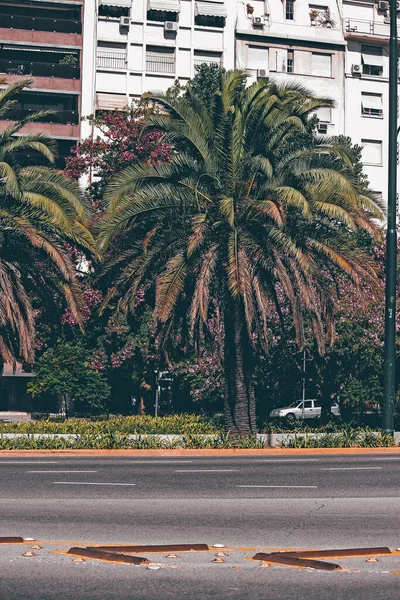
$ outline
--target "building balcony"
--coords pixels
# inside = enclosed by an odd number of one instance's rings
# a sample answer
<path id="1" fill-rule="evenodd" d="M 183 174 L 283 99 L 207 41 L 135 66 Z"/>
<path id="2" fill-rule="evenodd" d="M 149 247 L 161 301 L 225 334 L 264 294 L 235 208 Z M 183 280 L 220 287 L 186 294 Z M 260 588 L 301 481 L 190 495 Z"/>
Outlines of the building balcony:
<path id="1" fill-rule="evenodd" d="M 41 62 L 35 62 L 28 61 L 0 59 L 0 73 L 8 75 L 31 76 L 36 77 L 51 78 L 74 79 L 80 79 L 80 67 L 77 65 L 53 64 Z"/>
<path id="2" fill-rule="evenodd" d="M 349 38 L 350 37 L 358 38 L 367 36 L 381 37 L 389 37 L 390 33 L 390 26 L 388 23 L 350 18 L 345 18 L 345 37 Z"/>
<path id="3" fill-rule="evenodd" d="M 14 15 L 2 14 L 0 17 L 1 27 L 7 29 L 18 29 L 34 31 L 54 32 L 72 34 L 81 34 L 82 28 L 81 22 L 76 20 L 58 19 L 47 18 L 45 17 Z"/>
<path id="4" fill-rule="evenodd" d="M 222 66 L 222 57 L 215 57 L 211 58 L 207 57 L 202 58 L 194 56 L 194 67 L 199 66 L 203 64 L 212 65 L 216 65 L 220 67 Z"/>
<path id="5" fill-rule="evenodd" d="M 71 140 L 75 141 L 79 140 L 80 130 L 80 125 L 56 123 L 52 123 L 36 122 L 26 124 L 21 131 L 24 134 L 43 134 L 57 140 Z M 13 120 L 0 120 L 0 132 L 4 132 Z"/>
<path id="6" fill-rule="evenodd" d="M 97 67 L 100 68 L 109 69 L 113 70 L 116 69 L 118 70 L 127 68 L 127 59 L 125 53 L 99 52 L 97 55 Z"/>
<path id="7" fill-rule="evenodd" d="M 166 56 L 146 55 L 146 72 L 160 73 L 175 74 L 175 56 Z"/>
<path id="8" fill-rule="evenodd" d="M 67 125 L 77 125 L 79 122 L 79 111 L 54 109 L 53 113 L 41 117 L 34 122 L 37 123 L 47 123 Z M 14 104 L 5 111 L 3 118 L 10 121 L 18 121 L 27 118 L 41 110 L 44 110 L 40 107 L 36 108 L 25 108 Z"/>

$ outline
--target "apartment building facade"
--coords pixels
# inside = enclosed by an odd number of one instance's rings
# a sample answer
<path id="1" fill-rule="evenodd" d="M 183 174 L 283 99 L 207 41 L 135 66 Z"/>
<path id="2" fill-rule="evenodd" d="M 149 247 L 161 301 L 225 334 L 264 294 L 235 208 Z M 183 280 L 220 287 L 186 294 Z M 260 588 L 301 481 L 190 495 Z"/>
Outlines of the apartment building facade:
<path id="1" fill-rule="evenodd" d="M 389 20 L 388 3 L 362 0 L 343 0 L 344 34 L 347 44 L 345 68 L 345 111 L 346 117 L 345 130 L 352 140 L 363 147 L 363 163 L 372 188 L 382 195 L 383 200 L 387 200 L 388 156 L 389 53 Z"/>
<path id="2" fill-rule="evenodd" d="M 336 135 L 343 132 L 345 124 L 344 105 L 344 65 L 345 43 L 341 25 L 341 14 L 335 0 L 324 0 L 324 5 L 309 2 L 309 0 L 254 0 L 250 3 L 238 2 L 238 10 L 236 36 L 236 66 L 247 70 L 250 81 L 262 76 L 268 77 L 279 84 L 299 84 L 321 97 L 332 98 L 335 102 L 335 109 L 324 108 L 318 111 L 320 134 Z"/>
<path id="3" fill-rule="evenodd" d="M 235 16 L 234 3 L 230 0 L 132 0 L 89 0 L 85 5 L 85 14 L 95 15 L 95 48 L 84 49 L 84 62 L 93 60 L 91 54 L 95 51 L 95 86 L 85 86 L 83 103 L 90 113 L 97 109 L 109 109 L 122 107 L 139 98 L 145 91 L 164 92 L 178 80 L 183 86 L 195 73 L 195 66 L 204 62 L 218 64 L 228 69 L 235 68 L 234 52 Z M 83 132 L 87 134 L 87 128 L 83 124 Z"/>
<path id="4" fill-rule="evenodd" d="M 363 162 L 372 187 L 387 198 L 388 69 L 389 6 L 384 1 L 358 0 L 84 0 L 57 0 L 0 0 L 0 74 L 10 82 L 30 77 L 33 83 L 10 113 L 10 120 L 41 108 L 52 108 L 56 114 L 28 126 L 26 130 L 44 131 L 58 140 L 61 154 L 67 154 L 71 145 L 91 134 L 88 122 L 79 120 L 99 110 L 119 109 L 137 99 L 145 92 L 165 92 L 177 80 L 183 85 L 194 76 L 196 64 L 215 63 L 229 69 L 238 68 L 247 70 L 249 82 L 266 76 L 278 82 L 299 83 L 319 96 L 333 98 L 336 107 L 318 111 L 320 133 L 330 135 L 344 134 L 363 147 Z"/>
<path id="5" fill-rule="evenodd" d="M 64 158 L 79 139 L 80 133 L 79 119 L 81 86 L 82 14 L 83 3 L 79 0 L 52 0 L 48 2 L 37 0 L 15 0 L 11 2 L 0 0 L 0 78 L 5 79 L 8 84 L 26 79 L 33 81 L 31 87 L 23 92 L 17 103 L 10 108 L 4 121 L 0 122 L 0 129 L 7 127 L 9 121 L 23 118 L 39 110 L 51 109 L 54 113 L 26 126 L 22 132 L 37 132 L 46 133 L 57 140 L 59 149 L 59 158 L 58 165 L 62 167 Z"/>

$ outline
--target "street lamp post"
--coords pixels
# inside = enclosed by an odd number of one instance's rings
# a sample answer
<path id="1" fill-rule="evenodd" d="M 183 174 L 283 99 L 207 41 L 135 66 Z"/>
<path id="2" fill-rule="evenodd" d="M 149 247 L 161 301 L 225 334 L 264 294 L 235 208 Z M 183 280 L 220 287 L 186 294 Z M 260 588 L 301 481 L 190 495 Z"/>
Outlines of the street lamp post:
<path id="1" fill-rule="evenodd" d="M 382 429 L 389 434 L 394 432 L 395 380 L 395 347 L 396 325 L 396 290 L 397 244 L 396 219 L 397 189 L 397 131 L 398 111 L 397 107 L 398 85 L 398 51 L 397 28 L 397 0 L 390 0 L 390 32 L 389 55 L 389 141 L 388 180 L 388 207 L 386 245 L 386 258 L 385 315 L 384 377 L 384 388 Z"/>

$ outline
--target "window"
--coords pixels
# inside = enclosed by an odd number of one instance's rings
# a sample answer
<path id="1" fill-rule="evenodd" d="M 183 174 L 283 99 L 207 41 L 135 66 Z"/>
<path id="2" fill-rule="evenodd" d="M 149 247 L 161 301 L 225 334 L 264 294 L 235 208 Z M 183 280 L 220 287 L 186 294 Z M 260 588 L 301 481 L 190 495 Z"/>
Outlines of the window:
<path id="1" fill-rule="evenodd" d="M 285 5 L 285 16 L 286 20 L 294 20 L 294 0 L 286 0 Z"/>
<path id="2" fill-rule="evenodd" d="M 362 162 L 365 164 L 378 165 L 382 165 L 382 141 L 372 140 L 368 140 L 364 139 L 361 140 L 362 152 Z"/>
<path id="3" fill-rule="evenodd" d="M 126 96 L 121 94 L 103 93 L 97 93 L 96 103 L 97 107 L 97 110 L 105 111 L 116 110 L 123 110 L 128 104 Z"/>
<path id="4" fill-rule="evenodd" d="M 321 107 L 316 110 L 316 114 L 318 118 L 321 123 L 331 123 L 331 108 L 329 107 Z"/>
<path id="5" fill-rule="evenodd" d="M 227 15 L 227 9 L 223 1 L 206 1 L 196 0 L 195 5 L 195 24 L 201 26 L 207 26 L 220 28 L 224 29 Z"/>
<path id="6" fill-rule="evenodd" d="M 119 18 L 123 16 L 129 16 L 130 10 L 128 7 L 120 6 L 114 6 L 110 5 L 100 4 L 99 9 L 99 13 L 98 13 L 100 17 L 115 18 Z"/>
<path id="7" fill-rule="evenodd" d="M 97 51 L 97 65 L 99 68 L 118 69 L 126 69 L 126 44 L 109 42 L 105 42 L 99 41 Z"/>
<path id="8" fill-rule="evenodd" d="M 199 66 L 202 64 L 215 65 L 222 66 L 222 54 L 214 52 L 202 51 L 194 50 L 194 65 Z"/>
<path id="9" fill-rule="evenodd" d="M 269 54 L 269 50 L 267 47 L 257 46 L 248 46 L 248 62 L 247 67 L 250 69 L 264 69 L 268 70 L 268 66 L 269 60 L 268 58 Z"/>
<path id="10" fill-rule="evenodd" d="M 314 402 L 314 408 L 318 408 L 322 407 L 322 401 L 318 400 L 317 400 L 315 401 Z"/>
<path id="11" fill-rule="evenodd" d="M 287 72 L 290 73 L 294 73 L 294 51 L 292 50 L 288 50 L 287 53 Z"/>
<path id="12" fill-rule="evenodd" d="M 146 46 L 146 70 L 151 72 L 164 73 L 175 73 L 175 49 L 167 47 L 162 47 Z"/>
<path id="13" fill-rule="evenodd" d="M 312 401 L 305 401 L 304 404 L 304 408 L 312 408 Z"/>
<path id="14" fill-rule="evenodd" d="M 381 118 L 383 117 L 382 94 L 378 94 L 364 93 L 363 91 L 361 101 L 361 114 L 364 116 L 374 117 Z"/>
<path id="15" fill-rule="evenodd" d="M 331 77 L 331 55 L 329 54 L 316 53 L 312 53 L 312 59 L 311 74 L 316 76 L 327 77 Z"/>
<path id="16" fill-rule="evenodd" d="M 383 64 L 382 47 L 376 46 L 362 46 L 362 54 L 361 54 L 363 69 L 363 74 L 371 76 L 382 76 L 383 70 Z"/>
<path id="17" fill-rule="evenodd" d="M 326 25 L 328 16 L 330 19 L 330 15 L 329 11 L 328 6 L 311 4 L 309 6 L 309 13 L 311 24 L 315 26 L 321 26 Z"/>
<path id="18" fill-rule="evenodd" d="M 156 21 L 161 22 L 170 21 L 175 22 L 178 20 L 178 16 L 180 12 L 180 4 L 179 0 L 147 0 L 147 21 Z"/>

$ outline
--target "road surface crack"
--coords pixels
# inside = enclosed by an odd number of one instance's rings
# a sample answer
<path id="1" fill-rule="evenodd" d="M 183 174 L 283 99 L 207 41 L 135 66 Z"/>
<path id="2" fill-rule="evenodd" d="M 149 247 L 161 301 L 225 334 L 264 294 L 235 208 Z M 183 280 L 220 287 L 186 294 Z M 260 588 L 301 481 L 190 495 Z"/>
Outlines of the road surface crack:
<path id="1" fill-rule="evenodd" d="M 317 513 L 325 507 L 325 503 L 321 504 L 315 508 L 311 508 L 310 510 L 306 512 L 305 517 L 304 515 L 303 520 L 298 523 L 297 523 L 289 530 L 288 535 L 289 537 L 293 535 L 294 532 L 300 529 L 302 529 L 303 526 L 307 525 L 308 518 L 311 517 Z"/>

